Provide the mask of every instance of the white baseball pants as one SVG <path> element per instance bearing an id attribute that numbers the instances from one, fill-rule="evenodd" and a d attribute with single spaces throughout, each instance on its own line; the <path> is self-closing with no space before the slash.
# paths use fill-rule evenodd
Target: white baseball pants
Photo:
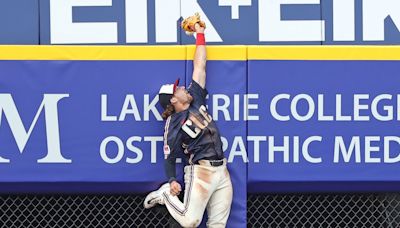
<path id="1" fill-rule="evenodd" d="M 226 166 L 226 158 L 223 165 L 216 167 L 211 166 L 208 161 L 204 160 L 199 161 L 199 165 L 189 165 L 184 168 L 184 179 L 185 183 L 184 202 L 182 203 L 177 196 L 171 196 L 169 189 L 163 193 L 165 204 L 172 217 L 184 227 L 197 227 L 201 222 L 205 209 L 207 208 L 208 219 L 206 227 L 215 228 L 225 227 L 229 216 L 233 194 L 232 185 L 229 173 Z"/>

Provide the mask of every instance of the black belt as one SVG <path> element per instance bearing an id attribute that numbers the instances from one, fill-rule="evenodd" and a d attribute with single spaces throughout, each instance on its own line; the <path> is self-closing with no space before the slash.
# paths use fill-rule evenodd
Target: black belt
<path id="1" fill-rule="evenodd" d="M 223 162 L 225 161 L 221 160 L 209 160 L 210 164 L 210 165 L 215 167 L 223 165 Z"/>
<path id="2" fill-rule="evenodd" d="M 203 159 L 199 159 L 202 160 L 207 160 L 210 164 L 211 166 L 216 167 L 220 166 L 224 164 L 224 159 L 218 160 L 213 160 Z M 196 161 L 195 164 L 199 164 L 199 161 Z"/>

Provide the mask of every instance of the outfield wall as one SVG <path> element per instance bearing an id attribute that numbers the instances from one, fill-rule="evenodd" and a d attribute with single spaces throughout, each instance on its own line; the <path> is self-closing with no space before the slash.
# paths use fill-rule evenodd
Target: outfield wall
<path id="1" fill-rule="evenodd" d="M 235 190 L 232 212 L 229 222 L 234 227 L 245 227 L 247 193 L 300 192 L 399 191 L 400 137 L 398 133 L 400 117 L 400 96 L 398 88 L 400 79 L 396 73 L 399 65 L 400 48 L 379 46 L 344 47 L 288 46 L 276 47 L 254 46 L 212 46 L 208 49 L 207 80 L 209 113 L 219 126 Z M 160 84 L 173 82 L 179 76 L 182 84 L 189 85 L 191 77 L 194 46 L 138 46 L 134 47 L 90 46 L 0 46 L 0 167 L 1 193 L 145 193 L 156 188 L 164 181 L 162 142 L 163 125 L 156 97 Z"/>

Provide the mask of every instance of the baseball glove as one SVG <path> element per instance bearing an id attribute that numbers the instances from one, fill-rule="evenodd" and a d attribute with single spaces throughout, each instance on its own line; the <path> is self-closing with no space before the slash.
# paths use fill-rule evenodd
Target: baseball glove
<path id="1" fill-rule="evenodd" d="M 191 35 L 195 32 L 194 29 L 196 23 L 199 23 L 200 26 L 205 28 L 206 26 L 204 22 L 200 20 L 200 15 L 199 13 L 195 13 L 195 15 L 189 17 L 182 21 L 181 25 L 182 29 L 186 32 L 187 35 Z"/>

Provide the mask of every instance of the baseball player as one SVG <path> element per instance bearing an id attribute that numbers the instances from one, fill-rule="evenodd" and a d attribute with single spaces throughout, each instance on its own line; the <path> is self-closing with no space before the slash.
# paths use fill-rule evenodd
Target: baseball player
<path id="1" fill-rule="evenodd" d="M 187 90 L 183 87 L 178 87 L 179 79 L 173 84 L 163 85 L 159 92 L 159 102 L 165 110 L 163 116 L 166 120 L 164 137 L 165 170 L 169 179 L 168 183 L 162 185 L 159 189 L 148 194 L 144 202 L 144 208 L 150 208 L 158 204 L 165 205 L 172 217 L 184 227 L 198 227 L 201 221 L 206 208 L 208 216 L 207 227 L 225 227 L 230 211 L 233 193 L 231 180 L 226 165 L 226 160 L 223 155 L 222 144 L 218 128 L 207 111 L 205 100 L 207 93 L 205 88 L 206 80 L 206 50 L 204 34 L 205 26 L 200 20 L 199 14 L 183 21 L 182 27 L 187 30 L 196 32 L 196 50 L 193 63 L 194 67 L 192 81 Z M 185 188 L 183 202 L 177 197 L 183 189 L 177 181 L 175 165 L 176 159 L 181 154 L 189 164 L 184 169 L 184 176 Z M 187 20 L 192 20 L 196 23 L 190 24 Z"/>

